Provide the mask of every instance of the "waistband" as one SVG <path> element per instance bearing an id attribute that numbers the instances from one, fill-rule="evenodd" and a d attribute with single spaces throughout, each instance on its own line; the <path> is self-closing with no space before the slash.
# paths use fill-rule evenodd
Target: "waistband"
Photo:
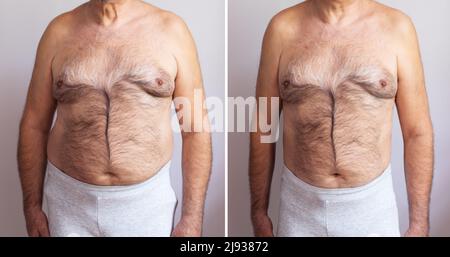
<path id="1" fill-rule="evenodd" d="M 288 183 L 292 189 L 311 193 L 317 197 L 323 200 L 350 200 L 365 197 L 381 190 L 393 190 L 391 168 L 390 163 L 387 168 L 377 177 L 373 180 L 366 184 L 361 186 L 348 188 L 323 188 L 312 185 L 302 180 L 294 175 L 295 174 L 284 165 L 283 177 L 284 183 Z"/>
<path id="2" fill-rule="evenodd" d="M 145 181 L 130 185 L 112 186 L 105 186 L 95 185 L 83 182 L 72 177 L 68 175 L 56 167 L 49 161 L 47 161 L 47 176 L 48 176 L 54 179 L 60 184 L 64 184 L 69 187 L 78 189 L 76 191 L 83 190 L 93 192 L 125 192 L 134 191 L 142 189 L 149 189 L 152 187 L 159 185 L 164 181 L 170 184 L 170 171 L 171 161 L 169 161 L 154 175 Z"/>

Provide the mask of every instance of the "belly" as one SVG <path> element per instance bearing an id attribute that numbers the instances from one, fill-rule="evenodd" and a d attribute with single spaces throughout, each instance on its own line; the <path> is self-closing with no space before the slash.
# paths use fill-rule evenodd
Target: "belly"
<path id="1" fill-rule="evenodd" d="M 359 186 L 367 183 L 382 173 L 388 164 L 390 156 L 390 143 L 392 99 L 380 99 L 368 94 L 362 90 L 347 89 L 343 86 L 338 91 L 332 93 L 319 89 L 308 92 L 308 97 L 299 102 L 293 103 L 285 103 L 284 108 L 284 157 L 286 166 L 303 180 L 313 185 L 326 188 L 347 187 Z"/>
<path id="2" fill-rule="evenodd" d="M 58 114 L 56 123 L 50 135 L 48 150 L 49 160 L 70 176 L 87 183 L 101 185 L 122 185 L 138 183 L 152 176 L 171 158 L 172 146 L 172 135 L 170 123 L 170 99 L 162 98 L 154 98 L 141 92 L 116 92 L 106 93 L 101 90 L 92 89 L 74 102 L 58 105 Z"/>

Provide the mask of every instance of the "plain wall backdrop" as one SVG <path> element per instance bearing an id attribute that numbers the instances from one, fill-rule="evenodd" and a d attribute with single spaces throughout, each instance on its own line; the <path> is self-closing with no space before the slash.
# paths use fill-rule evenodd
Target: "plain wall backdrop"
<path id="1" fill-rule="evenodd" d="M 86 1 L 78 0 L 1 0 L 0 6 L 0 143 L 0 236 L 25 236 L 26 232 L 24 218 L 22 212 L 22 198 L 19 181 L 16 160 L 16 154 L 19 123 L 23 108 L 34 62 L 37 45 L 40 38 L 47 25 L 55 16 L 72 9 Z M 224 74 L 225 63 L 224 58 L 225 49 L 224 34 L 224 2 L 220 0 L 153 0 L 147 1 L 157 6 L 171 11 L 182 17 L 189 26 L 197 44 L 204 81 L 207 96 L 214 96 L 223 99 L 225 95 Z M 206 202 L 206 209 L 204 221 L 204 236 L 224 236 L 225 205 L 224 194 L 225 189 L 224 180 L 224 142 L 224 133 L 213 133 L 213 166 L 211 179 Z M 174 151 L 171 174 L 172 182 L 179 200 L 175 220 L 179 220 L 181 201 L 181 137 L 178 132 L 174 137 Z"/>
<path id="2" fill-rule="evenodd" d="M 450 20 L 448 16 L 450 12 L 450 1 L 444 0 L 435 0 L 431 1 L 415 0 L 402 1 L 398 0 L 384 0 L 380 2 L 399 9 L 411 17 L 415 24 L 419 38 L 435 135 L 435 173 L 432 196 L 431 213 L 431 236 L 450 236 L 450 202 L 448 197 L 450 193 L 450 159 L 447 155 L 450 151 L 450 126 L 448 111 L 450 107 L 450 47 Z M 275 14 L 283 9 L 301 2 L 293 0 L 229 0 L 229 96 L 254 96 L 262 40 L 264 32 L 270 20 Z M 229 138 L 229 236 L 252 236 L 252 229 L 250 219 L 250 207 L 248 179 L 248 163 L 249 137 L 248 133 L 230 133 Z M 405 231 L 408 225 L 408 216 L 406 190 L 403 169 L 403 143 L 397 115 L 394 111 L 392 164 L 394 184 L 399 210 L 401 230 Z M 280 170 L 282 166 L 282 146 L 280 142 L 277 146 L 276 163 L 271 196 L 269 213 L 276 228 L 278 216 Z"/>

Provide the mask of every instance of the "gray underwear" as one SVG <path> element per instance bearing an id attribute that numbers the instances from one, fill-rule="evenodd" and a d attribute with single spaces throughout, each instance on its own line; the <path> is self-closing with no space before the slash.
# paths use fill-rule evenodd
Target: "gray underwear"
<path id="1" fill-rule="evenodd" d="M 348 237 L 353 236 L 357 237 L 376 236 L 400 236 L 397 206 L 392 181 L 390 165 L 379 177 L 367 184 L 359 187 L 351 188 L 326 189 L 313 186 L 301 180 L 285 167 L 282 175 L 281 194 L 281 201 L 277 236 L 284 237 L 314 237 L 337 236 Z"/>
<path id="2" fill-rule="evenodd" d="M 55 237 L 68 236 L 132 236 L 167 237 L 171 234 L 174 212 L 177 200 L 170 182 L 170 161 L 165 165 L 158 173 L 146 181 L 131 186 L 98 186 L 85 183 L 68 176 L 48 161 L 44 191 L 44 195 L 47 207 L 46 211 L 49 223 L 50 234 Z"/>

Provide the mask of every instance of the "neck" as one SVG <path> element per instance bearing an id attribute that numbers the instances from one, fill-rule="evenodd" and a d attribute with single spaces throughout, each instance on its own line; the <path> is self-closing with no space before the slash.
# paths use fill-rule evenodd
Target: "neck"
<path id="1" fill-rule="evenodd" d="M 92 0 L 89 2 L 89 6 L 92 12 L 97 23 L 103 25 L 107 26 L 115 23 L 124 16 L 125 10 L 131 2 L 135 0 Z"/>
<path id="2" fill-rule="evenodd" d="M 312 0 L 312 4 L 318 17 L 325 23 L 334 24 L 338 23 L 342 21 L 346 18 L 351 18 L 356 16 L 359 12 L 357 11 L 360 7 L 368 1 L 362 0 Z"/>

